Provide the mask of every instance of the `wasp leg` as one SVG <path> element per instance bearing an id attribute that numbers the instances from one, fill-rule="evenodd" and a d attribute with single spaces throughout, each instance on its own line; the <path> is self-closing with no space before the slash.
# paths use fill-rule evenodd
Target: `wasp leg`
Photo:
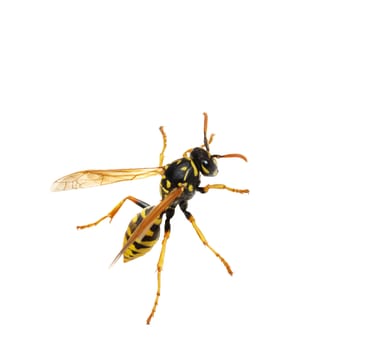
<path id="1" fill-rule="evenodd" d="M 98 220 L 92 223 L 86 225 L 78 226 L 77 225 L 77 229 L 83 229 L 95 226 L 105 219 L 110 217 L 110 222 L 111 222 L 113 218 L 122 206 L 126 200 L 130 200 L 141 207 L 142 208 L 149 206 L 149 204 L 136 198 L 132 196 L 127 196 L 127 197 L 120 201 L 109 213 Z"/>
<path id="2" fill-rule="evenodd" d="M 179 204 L 182 211 L 187 219 L 192 225 L 199 237 L 203 244 L 206 246 L 219 258 L 226 268 L 229 274 L 232 275 L 233 273 L 230 266 L 224 258 L 215 250 L 210 246 L 205 237 L 200 229 L 197 225 L 193 216 L 188 210 L 187 212 L 187 202 L 185 201 Z"/>
<path id="3" fill-rule="evenodd" d="M 144 209 L 145 208 L 151 205 L 143 201 L 132 196 L 129 196 L 127 197 L 122 201 L 128 200 L 127 199 L 131 200 L 131 201 L 139 206 Z"/>
<path id="4" fill-rule="evenodd" d="M 161 274 L 164 262 L 165 253 L 166 249 L 166 245 L 169 238 L 171 229 L 170 222 L 170 221 L 174 214 L 175 210 L 175 208 L 171 207 L 166 211 L 166 218 L 164 226 L 164 232 L 165 230 L 164 237 L 162 242 L 162 246 L 159 258 L 157 265 L 157 288 L 156 297 L 150 314 L 145 323 L 150 324 L 151 320 L 155 313 L 157 307 L 161 289 Z"/>
<path id="5" fill-rule="evenodd" d="M 232 192 L 239 193 L 249 193 L 249 190 L 247 189 L 237 189 L 231 188 L 223 184 L 210 184 L 203 187 L 197 187 L 197 191 L 204 193 L 208 192 L 211 189 L 224 189 Z"/>
<path id="6" fill-rule="evenodd" d="M 163 141 L 163 146 L 162 150 L 160 154 L 159 161 L 159 166 L 161 167 L 163 166 L 164 156 L 165 151 L 167 144 L 167 137 L 163 127 L 162 125 L 159 129 L 162 135 Z"/>

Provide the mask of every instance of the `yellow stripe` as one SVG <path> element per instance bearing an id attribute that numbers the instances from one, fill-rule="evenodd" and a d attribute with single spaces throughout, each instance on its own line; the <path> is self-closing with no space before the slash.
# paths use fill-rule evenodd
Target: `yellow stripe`
<path id="1" fill-rule="evenodd" d="M 190 164 L 191 164 L 193 168 L 194 176 L 198 176 L 199 174 L 199 172 L 195 164 L 192 160 L 190 160 Z"/>

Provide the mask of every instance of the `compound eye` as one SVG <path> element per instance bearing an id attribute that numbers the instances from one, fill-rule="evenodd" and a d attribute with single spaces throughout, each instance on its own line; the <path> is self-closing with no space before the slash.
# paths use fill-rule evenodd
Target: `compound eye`
<path id="1" fill-rule="evenodd" d="M 218 172 L 217 167 L 216 160 L 212 158 L 210 159 L 203 159 L 201 162 L 201 166 L 203 175 L 208 176 L 216 176 Z"/>
<path id="2" fill-rule="evenodd" d="M 203 175 L 209 175 L 210 171 L 210 165 L 208 160 L 206 159 L 202 159 L 200 163 L 201 167 L 201 172 L 202 170 Z"/>
<path id="3" fill-rule="evenodd" d="M 205 160 L 201 160 L 203 161 L 201 162 L 204 168 L 208 169 L 209 165 L 209 164 L 208 160 L 204 159 Z"/>

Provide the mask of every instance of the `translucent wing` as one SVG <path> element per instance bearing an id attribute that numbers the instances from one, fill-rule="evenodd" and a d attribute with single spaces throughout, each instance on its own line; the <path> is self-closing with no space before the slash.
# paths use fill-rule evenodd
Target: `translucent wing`
<path id="1" fill-rule="evenodd" d="M 152 209 L 149 213 L 141 222 L 120 251 L 117 255 L 113 261 L 110 266 L 111 267 L 116 263 L 125 252 L 131 244 L 132 244 L 137 240 L 142 238 L 146 234 L 153 224 L 155 220 L 169 208 L 175 200 L 177 200 L 182 194 L 185 188 L 179 187 L 170 192 L 162 201 Z"/>
<path id="2" fill-rule="evenodd" d="M 51 190 L 54 191 L 63 191 L 104 185 L 119 182 L 146 178 L 152 176 L 164 174 L 164 169 L 161 167 L 155 167 L 153 168 L 142 168 L 122 169 L 100 170 L 86 170 L 73 173 L 65 176 L 55 181 L 52 185 Z"/>

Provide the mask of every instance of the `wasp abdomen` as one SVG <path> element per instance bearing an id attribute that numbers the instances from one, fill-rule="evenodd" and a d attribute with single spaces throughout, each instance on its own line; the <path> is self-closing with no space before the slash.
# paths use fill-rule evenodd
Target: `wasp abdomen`
<path id="1" fill-rule="evenodd" d="M 145 234 L 142 238 L 135 241 L 128 247 L 124 254 L 124 263 L 134 259 L 142 256 L 151 250 L 151 249 L 159 239 L 160 229 L 160 225 L 162 221 L 161 215 L 154 222 L 149 230 Z M 142 221 L 150 212 L 153 208 L 153 206 L 150 206 L 143 209 L 140 213 L 136 214 L 129 224 L 124 236 L 124 240 L 123 244 L 125 245 L 128 240 L 132 235 L 135 231 L 138 226 Z"/>

